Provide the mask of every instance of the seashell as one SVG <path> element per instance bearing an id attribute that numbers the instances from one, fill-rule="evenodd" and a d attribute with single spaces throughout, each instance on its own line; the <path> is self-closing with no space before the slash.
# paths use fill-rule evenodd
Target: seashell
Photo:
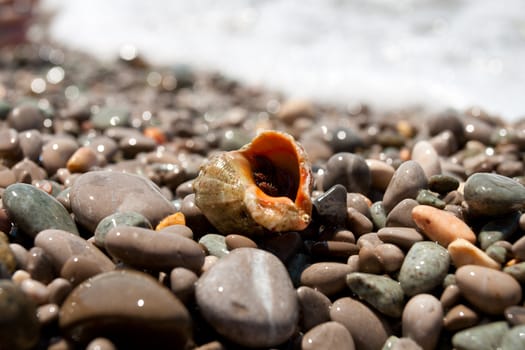
<path id="1" fill-rule="evenodd" d="M 310 164 L 306 153 L 301 145 L 297 143 L 290 134 L 270 130 L 262 132 L 249 143 L 238 150 L 213 155 L 201 168 L 198 176 L 193 184 L 196 205 L 221 234 L 241 234 L 250 235 L 262 233 L 266 230 L 277 232 L 288 231 L 299 231 L 305 229 L 311 221 L 312 203 L 310 195 L 313 187 L 313 178 Z"/>

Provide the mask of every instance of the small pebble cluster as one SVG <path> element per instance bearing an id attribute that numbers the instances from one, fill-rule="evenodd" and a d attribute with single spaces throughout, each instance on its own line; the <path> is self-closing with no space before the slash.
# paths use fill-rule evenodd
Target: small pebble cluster
<path id="1" fill-rule="evenodd" d="M 525 122 L 509 123 L 475 108 L 463 112 L 447 111 L 433 115 L 417 108 L 379 114 L 366 105 L 337 107 L 286 99 L 278 93 L 241 85 L 216 73 L 194 71 L 187 66 L 153 67 L 138 56 L 107 63 L 51 45 L 35 43 L 0 52 L 0 349 L 190 349 L 209 350 L 254 348 L 265 349 L 525 349 L 525 311 L 522 287 L 525 282 L 525 195 L 524 178 Z M 300 232 L 264 232 L 260 234 L 219 233 L 196 204 L 192 185 L 201 167 L 212 155 L 241 148 L 262 130 L 278 130 L 292 135 L 304 147 L 313 171 L 312 212 L 308 227 Z"/>

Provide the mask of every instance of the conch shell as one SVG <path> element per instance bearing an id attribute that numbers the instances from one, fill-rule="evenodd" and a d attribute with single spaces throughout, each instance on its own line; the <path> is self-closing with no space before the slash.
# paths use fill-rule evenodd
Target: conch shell
<path id="1" fill-rule="evenodd" d="M 269 130 L 262 132 L 249 143 L 238 150 L 217 154 L 201 167 L 199 175 L 193 183 L 196 205 L 221 234 L 238 234 L 253 235 L 262 233 L 266 230 L 277 232 L 288 231 L 299 231 L 305 229 L 311 221 L 312 203 L 310 196 L 313 184 L 313 178 L 310 164 L 305 151 L 292 137 L 286 133 Z"/>

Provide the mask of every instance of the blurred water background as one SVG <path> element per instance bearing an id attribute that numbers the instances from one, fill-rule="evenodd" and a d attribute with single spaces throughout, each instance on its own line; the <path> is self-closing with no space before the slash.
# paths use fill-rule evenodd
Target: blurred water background
<path id="1" fill-rule="evenodd" d="M 289 97 L 311 98 L 315 101 L 334 103 L 351 106 L 363 101 L 378 109 L 395 109 L 420 105 L 430 109 L 479 107 L 511 121 L 525 116 L 525 0 L 297 0 L 220 1 L 210 0 L 174 1 L 154 0 L 43 0 L 43 6 L 56 12 L 50 30 L 52 38 L 73 48 L 87 51 L 103 59 L 113 59 L 118 56 L 121 49 L 133 47 L 150 62 L 157 64 L 187 63 L 198 68 L 218 71 L 249 84 L 261 85 L 284 92 Z"/>

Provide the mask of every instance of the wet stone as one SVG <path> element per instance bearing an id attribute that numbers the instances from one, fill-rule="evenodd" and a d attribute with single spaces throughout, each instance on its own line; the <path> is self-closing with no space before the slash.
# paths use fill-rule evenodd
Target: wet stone
<path id="1" fill-rule="evenodd" d="M 37 106 L 35 103 L 28 102 L 26 103 L 22 103 L 12 108 L 10 112 L 7 117 L 7 121 L 10 127 L 14 128 L 18 131 L 22 131 L 32 129 L 36 129 L 38 130 L 42 128 L 45 117 L 43 113 Z"/>
<path id="2" fill-rule="evenodd" d="M 403 336 L 413 339 L 417 343 L 425 350 L 430 350 L 435 348 L 440 336 L 443 320 L 443 311 L 440 302 L 433 295 L 427 294 L 420 294 L 411 298 L 407 303 L 403 311 L 402 318 L 402 330 Z"/>
<path id="3" fill-rule="evenodd" d="M 413 228 L 403 227 L 387 227 L 380 229 L 377 233 L 378 237 L 384 242 L 394 244 L 399 247 L 405 251 L 407 251 L 416 243 L 424 240 L 423 236 L 417 231 Z"/>
<path id="4" fill-rule="evenodd" d="M 445 194 L 452 191 L 456 190 L 459 186 L 459 181 L 454 177 L 448 175 L 438 174 L 430 177 L 428 185 L 429 185 L 429 190 L 436 192 L 440 194 Z"/>
<path id="5" fill-rule="evenodd" d="M 313 200 L 313 206 L 322 221 L 330 225 L 337 227 L 343 227 L 347 216 L 347 192 L 345 187 L 341 184 L 337 184 L 328 189 L 328 190 Z"/>
<path id="6" fill-rule="evenodd" d="M 347 288 L 346 281 L 346 277 L 349 273 L 356 272 L 347 264 L 332 262 L 319 262 L 311 265 L 304 270 L 301 275 L 301 284 L 315 289 L 327 296 L 331 296 L 336 294 Z"/>
<path id="7" fill-rule="evenodd" d="M 497 215 L 506 214 L 521 209 L 525 200 L 525 187 L 518 182 L 510 178 L 498 174 L 482 173 L 476 173 L 468 178 L 465 184 L 464 191 L 464 195 L 470 211 L 476 214 L 483 215 Z"/>
<path id="8" fill-rule="evenodd" d="M 366 162 L 362 157 L 352 153 L 343 152 L 337 153 L 330 157 L 326 164 L 326 171 L 323 178 L 323 189 L 326 190 L 337 184 L 341 184 L 346 188 L 347 192 L 353 192 L 367 194 L 370 188 L 371 180 L 370 170 Z"/>
<path id="9" fill-rule="evenodd" d="M 504 321 L 499 321 L 469 328 L 455 334 L 452 339 L 452 343 L 455 348 L 467 350 L 490 350 L 499 348 L 504 335 L 509 329 L 508 324 Z"/>
<path id="10" fill-rule="evenodd" d="M 183 348 L 191 336 L 191 321 L 189 313 L 181 302 L 174 296 L 170 290 L 162 286 L 153 278 L 145 273 L 129 270 L 121 270 L 100 274 L 84 282 L 74 289 L 64 302 L 60 310 L 59 319 L 60 328 L 74 340 L 84 342 L 91 340 L 97 335 L 104 334 L 114 341 L 117 346 L 149 346 L 153 347 L 166 343 L 175 348 Z"/>
<path id="11" fill-rule="evenodd" d="M 404 294 L 402 289 L 398 282 L 389 277 L 359 272 L 355 272 L 347 275 L 346 278 L 346 282 L 350 289 L 362 300 L 373 306 L 376 310 L 387 316 L 394 317 L 400 317 L 402 313 L 404 305 Z"/>
<path id="12" fill-rule="evenodd" d="M 373 159 L 366 159 L 366 162 L 369 167 L 370 171 L 371 179 L 371 186 L 382 191 L 386 189 L 389 183 L 395 172 L 395 169 L 390 165 L 385 162 L 379 160 Z"/>
<path id="13" fill-rule="evenodd" d="M 339 350 L 353 350 L 355 347 L 352 337 L 348 330 L 342 325 L 340 323 L 331 321 L 331 322 L 322 323 L 305 333 L 302 339 L 301 349 L 306 350 L 318 350 L 322 349 Z"/>
<path id="14" fill-rule="evenodd" d="M 98 337 L 89 342 L 89 343 L 86 348 L 86 350 L 116 350 L 115 346 L 109 339 L 101 337 Z"/>
<path id="15" fill-rule="evenodd" d="M 43 249 L 39 247 L 32 247 L 29 251 L 27 265 L 26 269 L 30 274 L 32 278 L 46 284 L 50 283 L 54 279 L 55 275 L 54 267 L 49 258 Z"/>
<path id="16" fill-rule="evenodd" d="M 412 150 L 412 157 L 411 159 L 419 163 L 428 179 L 432 176 L 441 174 L 441 169 L 440 158 L 438 154 L 430 142 L 422 140 L 417 142 L 414 146 Z"/>
<path id="17" fill-rule="evenodd" d="M 19 133 L 19 141 L 22 152 L 24 156 L 34 162 L 38 161 L 42 148 L 43 143 L 43 139 L 42 135 L 37 129 L 31 129 L 33 130 L 28 130 Z"/>
<path id="18" fill-rule="evenodd" d="M 302 249 L 303 245 L 303 240 L 301 236 L 298 232 L 286 232 L 288 233 L 279 234 L 268 238 L 264 240 L 261 244 L 265 250 L 272 253 L 278 257 L 282 261 L 286 263 L 296 254 Z"/>
<path id="19" fill-rule="evenodd" d="M 198 280 L 198 276 L 192 271 L 186 268 L 181 267 L 177 267 L 170 271 L 170 289 L 182 302 L 186 303 L 193 299 L 195 290 L 195 284 Z"/>
<path id="20" fill-rule="evenodd" d="M 442 306 L 444 310 L 447 310 L 458 302 L 461 296 L 461 293 L 459 289 L 456 284 L 450 284 L 445 286 L 444 285 L 444 289 L 441 295 L 440 300 Z"/>
<path id="21" fill-rule="evenodd" d="M 267 347 L 274 346 L 283 342 L 291 336 L 295 330 L 298 319 L 298 306 L 297 296 L 284 265 L 274 255 L 258 249 L 248 248 L 238 248 L 216 262 L 214 266 L 202 275 L 197 284 L 196 291 L 197 303 L 204 317 L 216 331 L 239 345 L 253 347 Z"/>
<path id="22" fill-rule="evenodd" d="M 344 297 L 334 302 L 330 311 L 330 315 L 332 320 L 340 323 L 345 326 L 352 336 L 356 349 L 371 350 L 380 349 L 388 338 L 390 330 L 385 321 L 379 316 L 362 303 L 354 299 L 348 297 Z"/>
<path id="23" fill-rule="evenodd" d="M 522 294 L 522 290 L 520 284 L 512 277 L 507 273 L 485 267 L 472 265 L 466 265 L 457 269 L 456 274 L 457 284 L 463 296 L 472 304 L 485 313 L 496 315 L 503 313 L 506 308 L 510 306 L 515 305 L 521 300 Z"/>
<path id="24" fill-rule="evenodd" d="M 58 169 L 66 167 L 68 161 L 78 148 L 78 144 L 75 140 L 68 137 L 55 137 L 55 138 L 45 143 L 42 148 L 41 159 L 42 164 L 44 168 L 48 174 L 55 174 Z"/>
<path id="25" fill-rule="evenodd" d="M 383 199 L 383 205 L 387 213 L 391 211 L 396 205 L 404 199 L 409 198 L 415 199 L 419 191 L 420 190 L 428 187 L 428 181 L 423 169 L 417 162 L 410 160 L 403 163 L 398 167 L 385 191 Z"/>
<path id="26" fill-rule="evenodd" d="M 221 258 L 229 254 L 229 251 L 226 245 L 225 236 L 217 234 L 206 234 L 199 239 L 198 243 L 205 247 L 208 253 L 209 254 Z"/>
<path id="27" fill-rule="evenodd" d="M 447 330 L 452 331 L 456 331 L 474 326 L 478 323 L 479 317 L 477 313 L 463 304 L 460 304 L 455 306 L 448 311 L 443 319 L 443 325 Z"/>
<path id="28" fill-rule="evenodd" d="M 31 349 L 37 344 L 40 334 L 40 329 L 36 313 L 36 307 L 33 301 L 13 283 L 8 280 L 0 280 L 0 310 L 3 310 L 0 314 L 0 343 L 2 348 L 9 349 Z"/>
<path id="29" fill-rule="evenodd" d="M 517 350 L 525 348 L 525 324 L 520 326 L 516 326 L 512 328 L 504 334 L 501 340 L 501 349 Z"/>
<path id="30" fill-rule="evenodd" d="M 253 248 L 257 248 L 257 244 L 252 240 L 246 236 L 231 234 L 225 237 L 225 243 L 226 245 L 228 250 L 231 250 L 244 247 Z"/>
<path id="31" fill-rule="evenodd" d="M 419 204 L 417 200 L 410 198 L 408 198 L 401 201 L 391 210 L 387 216 L 385 224 L 386 227 L 398 227 L 417 228 L 416 224 L 412 218 L 412 209 Z"/>
<path id="32" fill-rule="evenodd" d="M 100 221 L 106 217 L 117 212 L 137 212 L 149 220 L 152 226 L 156 226 L 163 218 L 175 212 L 173 204 L 162 195 L 158 187 L 146 178 L 126 173 L 103 171 L 87 172 L 79 176 L 71 188 L 70 193 L 71 208 L 78 222 L 92 233 Z"/>
<path id="33" fill-rule="evenodd" d="M 371 219 L 373 223 L 375 228 L 380 229 L 386 226 L 386 220 L 387 216 L 383 206 L 381 202 L 375 202 L 370 206 L 370 211 Z"/>
<path id="34" fill-rule="evenodd" d="M 507 240 L 515 233 L 518 228 L 519 223 L 519 219 L 521 215 L 518 211 L 511 213 L 490 221 L 485 224 L 480 230 L 478 236 L 478 240 L 480 243 L 480 247 L 484 250 L 488 248 L 492 244 L 498 241 L 502 241 Z"/>
<path id="35" fill-rule="evenodd" d="M 346 227 L 358 236 L 368 233 L 372 232 L 373 228 L 373 224 L 371 220 L 366 216 L 357 210 L 351 207 L 350 206 L 347 210 Z"/>
<path id="36" fill-rule="evenodd" d="M 145 269 L 157 271 L 170 271 L 176 267 L 184 267 L 196 272 L 199 272 L 204 262 L 204 252 L 200 246 L 194 241 L 183 236 L 160 231 L 155 231 L 143 228 L 130 226 L 117 226 L 108 232 L 105 239 L 105 247 L 108 253 L 115 258 L 129 265 Z"/>
<path id="37" fill-rule="evenodd" d="M 58 229 L 78 234 L 77 228 L 71 217 L 65 208 L 53 197 L 31 185 L 19 183 L 10 186 L 6 189 L 2 197 L 2 202 L 4 207 L 13 221 L 23 232 L 34 238 L 40 231 L 48 229 Z"/>
<path id="38" fill-rule="evenodd" d="M 405 337 L 399 338 L 395 336 L 390 336 L 385 343 L 382 349 L 383 350 L 422 350 L 421 346 L 418 345 L 415 341 L 410 338 Z"/>
<path id="39" fill-rule="evenodd" d="M 411 296 L 421 293 L 429 292 L 442 283 L 448 271 L 450 263 L 450 257 L 446 249 L 436 243 L 425 241 L 415 243 L 407 253 L 399 274 L 399 281 L 406 295 Z"/>
<path id="40" fill-rule="evenodd" d="M 332 304 L 329 298 L 320 292 L 312 288 L 306 286 L 302 286 L 296 289 L 300 310 L 300 316 L 299 323 L 303 330 L 306 331 L 322 323 L 330 321 L 330 309 Z"/>
<path id="41" fill-rule="evenodd" d="M 99 222 L 94 232 L 95 241 L 98 246 L 104 247 L 105 238 L 108 232 L 112 229 L 118 226 L 128 226 L 139 227 L 148 229 L 152 229 L 151 222 L 141 214 L 134 212 L 117 212 L 106 217 Z"/>
<path id="42" fill-rule="evenodd" d="M 123 108 L 107 107 L 102 107 L 97 113 L 92 115 L 90 119 L 94 127 L 98 129 L 104 130 L 113 127 L 128 126 L 129 124 L 130 115 L 128 110 Z"/>
<path id="43" fill-rule="evenodd" d="M 465 265 L 470 265 L 468 264 L 483 266 L 494 269 L 498 270 L 501 268 L 500 264 L 487 255 L 486 253 L 473 244 L 463 239 L 460 238 L 455 240 L 449 244 L 447 249 L 451 258 L 452 262 L 456 268 Z"/>
<path id="44" fill-rule="evenodd" d="M 525 307 L 523 306 L 511 306 L 507 308 L 506 308 L 504 312 L 505 317 L 511 326 L 521 325 L 525 325 Z"/>
<path id="45" fill-rule="evenodd" d="M 17 262 L 14 254 L 10 246 L 8 238 L 6 234 L 0 231 L 0 263 L 6 268 L 9 273 L 13 273 L 17 265 Z"/>
<path id="46" fill-rule="evenodd" d="M 428 190 L 421 190 L 418 194 L 417 198 L 416 199 L 419 204 L 425 205 L 429 205 L 439 209 L 444 209 L 447 203 L 440 199 L 437 195 L 432 192 Z"/>

